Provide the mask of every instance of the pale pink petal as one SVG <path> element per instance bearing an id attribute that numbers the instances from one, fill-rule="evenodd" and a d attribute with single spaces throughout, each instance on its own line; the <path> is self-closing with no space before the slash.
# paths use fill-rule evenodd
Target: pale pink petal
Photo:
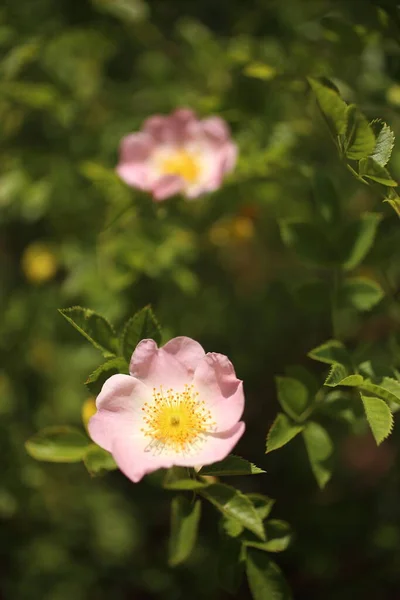
<path id="1" fill-rule="evenodd" d="M 150 446 L 149 439 L 144 436 L 136 435 L 120 436 L 115 438 L 112 448 L 112 454 L 120 470 L 130 479 L 135 483 L 141 480 L 143 476 L 160 468 L 168 468 L 176 464 L 173 456 L 164 453 Z"/>
<path id="2" fill-rule="evenodd" d="M 132 376 L 137 378 L 151 388 L 163 385 L 164 389 L 172 388 L 176 391 L 181 391 L 185 385 L 190 384 L 192 379 L 192 375 L 188 368 L 180 362 L 170 353 L 162 348 L 158 348 L 156 343 L 152 340 L 142 340 L 135 349 L 130 362 L 130 372 Z"/>
<path id="3" fill-rule="evenodd" d="M 205 352 L 201 345 L 196 341 L 190 338 L 183 336 L 172 339 L 163 346 L 163 350 L 175 357 L 177 361 L 184 365 L 190 375 L 193 375 L 195 370 L 199 363 L 205 357 Z"/>
<path id="4" fill-rule="evenodd" d="M 223 152 L 223 167 L 224 173 L 228 173 L 228 172 L 232 171 L 236 164 L 237 160 L 238 152 L 238 148 L 236 144 L 230 141 L 224 145 Z"/>
<path id="5" fill-rule="evenodd" d="M 217 433 L 206 434 L 204 439 L 200 444 L 199 450 L 194 455 L 180 455 L 175 458 L 173 464 L 179 466 L 198 466 L 207 465 L 222 460 L 231 452 L 245 431 L 245 423 L 242 420 L 233 426 L 230 430 Z"/>
<path id="6" fill-rule="evenodd" d="M 152 187 L 153 198 L 157 201 L 161 201 L 182 191 L 184 187 L 185 183 L 183 179 L 179 176 L 175 175 L 164 175 L 158 179 Z"/>
<path id="7" fill-rule="evenodd" d="M 113 445 L 115 439 L 131 436 L 133 431 L 137 430 L 138 420 L 133 413 L 123 413 L 113 412 L 106 410 L 98 410 L 96 414 L 89 420 L 88 425 L 89 435 L 94 442 L 107 451 L 112 452 Z"/>
<path id="8" fill-rule="evenodd" d="M 144 132 L 139 132 L 137 133 L 129 134 L 122 139 L 120 146 L 120 163 L 131 162 L 141 162 L 147 160 L 153 151 L 155 146 L 154 141 L 151 136 Z"/>
<path id="9" fill-rule="evenodd" d="M 121 179 L 128 185 L 132 187 L 135 187 L 144 191 L 150 191 L 151 189 L 152 181 L 151 174 L 149 170 L 149 166 L 145 163 L 142 164 L 138 163 L 125 163 L 117 166 L 116 171 Z"/>
<path id="10" fill-rule="evenodd" d="M 242 415 L 244 408 L 244 397 L 242 381 L 237 378 L 232 364 L 226 356 L 216 353 L 208 353 L 199 364 L 195 372 L 192 382 L 195 390 L 199 393 L 199 399 L 204 401 L 211 413 L 213 419 L 216 423 L 216 431 L 222 431 L 227 430 L 237 423 Z"/>
<path id="11" fill-rule="evenodd" d="M 157 143 L 172 145 L 180 144 L 184 141 L 188 127 L 197 121 L 194 112 L 188 109 L 177 109 L 175 112 L 168 116 L 156 115 L 146 120 L 143 127 L 144 131 L 151 136 L 153 140 Z"/>
<path id="12" fill-rule="evenodd" d="M 230 137 L 230 132 L 228 127 L 225 121 L 219 117 L 215 116 L 204 119 L 201 123 L 202 125 L 203 132 L 213 140 L 219 142 L 224 142 L 229 141 Z"/>
<path id="13" fill-rule="evenodd" d="M 125 413 L 138 413 L 145 402 L 150 400 L 152 396 L 152 390 L 147 387 L 143 382 L 130 375 L 116 374 L 107 379 L 96 399 L 96 405 L 99 410 L 101 409 L 122 414 Z"/>

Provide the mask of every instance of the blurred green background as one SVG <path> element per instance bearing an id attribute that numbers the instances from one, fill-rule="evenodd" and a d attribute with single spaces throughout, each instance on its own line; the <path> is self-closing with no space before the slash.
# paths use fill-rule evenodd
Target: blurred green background
<path id="1" fill-rule="evenodd" d="M 152 477 L 135 486 L 118 472 L 92 481 L 83 466 L 37 463 L 25 453 L 24 441 L 38 429 L 55 424 L 81 425 L 81 407 L 89 395 L 82 384 L 101 359 L 62 318 L 55 309 L 79 304 L 99 311 L 118 326 L 137 309 L 151 302 L 166 337 L 186 334 L 199 340 L 207 350 L 227 353 L 245 383 L 247 432 L 236 451 L 268 471 L 264 476 L 236 482 L 244 491 L 256 490 L 278 499 L 273 515 L 290 521 L 297 536 L 291 548 L 278 558 L 297 600 L 400 599 L 400 527 L 399 430 L 377 450 L 366 429 L 354 436 L 349 424 L 329 424 L 335 443 L 336 465 L 332 481 L 323 493 L 318 491 L 299 440 L 266 458 L 265 437 L 277 411 L 274 377 L 292 364 L 307 366 L 320 380 L 324 370 L 305 357 L 308 350 L 332 336 L 329 300 L 319 270 L 301 263 L 282 243 L 277 222 L 284 217 L 314 218 L 316 210 L 312 182 L 316 171 L 329 174 L 340 196 L 344 221 L 368 209 L 383 213 L 378 239 L 359 272 L 373 277 L 393 293 L 368 314 L 342 314 L 342 337 L 351 345 L 368 342 L 373 353 L 384 356 L 387 343 L 397 343 L 400 319 L 397 303 L 400 286 L 400 222 L 393 211 L 344 169 L 308 91 L 305 77 L 323 75 L 334 79 L 347 101 L 355 101 L 369 118 L 381 117 L 400 133 L 400 77 L 399 14 L 395 2 L 304 0 L 4 0 L 0 14 L 0 600 L 219 599 L 231 597 L 218 586 L 217 516 L 209 506 L 204 512 L 198 546 L 186 565 L 169 570 L 166 557 L 170 493 L 160 490 Z M 227 120 L 241 152 L 238 166 L 220 191 L 191 203 L 178 197 L 156 206 L 147 195 L 127 188 L 114 174 L 121 136 L 138 129 L 146 116 L 188 106 L 203 116 L 218 114 Z M 390 169 L 396 178 L 400 173 L 400 149 L 395 147 Z M 244 583 L 235 597 L 246 599 L 249 593 Z"/>

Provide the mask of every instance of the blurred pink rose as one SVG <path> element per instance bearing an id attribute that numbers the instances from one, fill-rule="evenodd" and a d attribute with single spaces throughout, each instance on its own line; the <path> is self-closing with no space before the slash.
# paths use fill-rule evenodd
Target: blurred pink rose
<path id="1" fill-rule="evenodd" d="M 142 131 L 128 135 L 121 142 L 119 163 L 116 170 L 120 177 L 129 185 L 151 193 L 155 201 L 161 201 L 175 194 L 181 193 L 188 198 L 194 198 L 202 194 L 216 190 L 221 186 L 224 176 L 234 168 L 237 155 L 237 147 L 231 139 L 229 128 L 222 118 L 215 116 L 201 120 L 197 118 L 194 112 L 188 109 L 178 109 L 169 116 L 155 115 L 145 121 Z"/>
<path id="2" fill-rule="evenodd" d="M 91 438 L 100 446 L 111 453 L 122 472 L 136 483 L 146 474 L 161 468 L 168 468 L 174 465 L 195 467 L 216 462 L 226 457 L 241 437 L 246 425 L 240 420 L 244 407 L 243 382 L 237 378 L 232 364 L 226 356 L 215 353 L 206 353 L 198 342 L 186 337 L 176 337 L 160 348 L 150 339 L 141 341 L 133 353 L 130 364 L 130 375 L 114 375 L 106 381 L 96 401 L 97 412 L 89 421 L 88 428 Z"/>

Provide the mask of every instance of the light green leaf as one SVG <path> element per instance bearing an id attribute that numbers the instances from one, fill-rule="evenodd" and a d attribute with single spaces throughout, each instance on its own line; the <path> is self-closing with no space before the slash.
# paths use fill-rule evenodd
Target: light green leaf
<path id="1" fill-rule="evenodd" d="M 349 364 L 350 358 L 346 349 L 344 345 L 340 341 L 336 340 L 328 340 L 328 341 L 313 349 L 307 354 L 312 359 L 323 363 L 332 365 L 338 363 L 345 365 Z"/>
<path id="2" fill-rule="evenodd" d="M 91 476 L 95 476 L 104 475 L 106 472 L 114 470 L 118 468 L 117 464 L 110 453 L 96 445 L 92 444 L 87 451 L 83 459 L 85 465 L 87 469 Z"/>
<path id="3" fill-rule="evenodd" d="M 85 383 L 91 393 L 95 396 L 97 396 L 106 380 L 116 373 L 128 374 L 129 368 L 125 360 L 120 357 L 110 359 L 110 360 L 98 367 L 89 377 Z"/>
<path id="4" fill-rule="evenodd" d="M 354 105 L 348 105 L 347 114 L 348 121 L 344 145 L 345 155 L 352 160 L 359 160 L 369 156 L 374 150 L 376 143 L 375 135 L 372 128 L 363 113 Z"/>
<path id="5" fill-rule="evenodd" d="M 303 426 L 294 422 L 283 413 L 278 413 L 278 414 L 267 435 L 266 453 L 268 453 L 284 446 L 303 430 Z"/>
<path id="6" fill-rule="evenodd" d="M 304 415 L 308 410 L 311 404 L 312 399 L 309 394 L 308 389 L 299 381 L 290 377 L 276 377 L 277 393 L 279 402 L 281 406 L 290 417 L 297 421 L 301 421 Z"/>
<path id="7" fill-rule="evenodd" d="M 361 390 L 369 393 L 378 396 L 388 402 L 392 402 L 396 404 L 400 404 L 400 398 L 396 389 L 396 393 L 392 382 L 388 383 L 387 379 L 391 380 L 388 378 L 384 378 L 380 384 L 375 384 L 368 380 L 364 380 L 363 384 L 360 387 Z"/>
<path id="8" fill-rule="evenodd" d="M 341 364 L 333 364 L 330 371 L 328 376 L 324 383 L 324 385 L 331 387 L 335 387 L 339 385 L 352 387 L 356 387 L 361 385 L 364 381 L 362 376 L 358 374 L 353 374 L 349 375 L 347 369 Z"/>
<path id="9" fill-rule="evenodd" d="M 395 138 L 394 134 L 390 127 L 386 123 L 379 120 L 376 120 L 371 123 L 377 137 L 374 150 L 371 156 L 377 164 L 383 167 L 388 163 L 394 146 Z"/>
<path id="10" fill-rule="evenodd" d="M 257 548 L 264 551 L 271 552 L 281 552 L 287 549 L 291 541 L 292 537 L 291 529 L 288 523 L 284 521 L 275 519 L 272 519 L 266 522 L 265 527 L 267 542 L 261 542 L 244 538 L 243 542 L 246 547 L 250 547 Z"/>
<path id="11" fill-rule="evenodd" d="M 393 416 L 388 406 L 385 401 L 379 398 L 361 394 L 361 398 L 364 406 L 366 416 L 377 445 L 381 444 L 383 440 L 389 436 L 393 428 Z"/>
<path id="12" fill-rule="evenodd" d="M 197 492 L 210 502 L 227 517 L 235 519 L 262 540 L 266 540 L 262 520 L 249 498 L 234 488 L 223 484 L 217 483 L 210 485 L 206 488 L 201 489 Z"/>
<path id="13" fill-rule="evenodd" d="M 161 332 L 160 327 L 150 307 L 146 306 L 127 321 L 122 332 L 120 342 L 122 354 L 129 363 L 133 352 L 140 341 L 144 339 L 153 339 L 158 345 L 161 340 Z"/>
<path id="14" fill-rule="evenodd" d="M 400 216 L 400 198 L 394 191 L 392 187 L 389 191 L 389 192 L 393 193 L 383 200 L 383 202 L 390 204 L 396 213 L 399 218 Z"/>
<path id="15" fill-rule="evenodd" d="M 279 567 L 273 562 L 265 552 L 254 548 L 248 548 L 246 559 L 246 568 L 249 585 L 254 600 L 291 600 L 292 596 L 288 586 Z"/>
<path id="16" fill-rule="evenodd" d="M 105 357 L 110 357 L 115 356 L 117 345 L 116 335 L 114 330 L 110 323 L 103 317 L 92 310 L 83 308 L 78 306 L 66 309 L 59 309 L 59 311 L 66 320 L 97 349 L 101 351 Z"/>
<path id="17" fill-rule="evenodd" d="M 171 507 L 171 531 L 169 543 L 169 566 L 176 566 L 184 562 L 188 557 L 192 551 L 196 542 L 201 510 L 201 501 L 198 500 L 193 503 L 183 496 L 177 496 L 172 500 Z"/>
<path id="18" fill-rule="evenodd" d="M 384 296 L 384 292 L 380 284 L 373 280 L 365 277 L 355 277 L 344 280 L 340 292 L 340 300 L 343 305 L 353 307 L 360 311 L 367 311 L 372 309 Z"/>
<path id="19" fill-rule="evenodd" d="M 284 244 L 296 253 L 298 258 L 311 265 L 325 266 L 331 264 L 333 259 L 333 255 L 326 235 L 313 224 L 311 223 L 295 221 L 290 219 L 284 219 L 279 222 L 281 237 Z"/>
<path id="20" fill-rule="evenodd" d="M 324 116 L 333 135 L 341 135 L 345 134 L 348 120 L 347 105 L 342 99 L 336 90 L 316 79 L 308 78 L 309 83 L 316 97 L 320 109 Z"/>
<path id="21" fill-rule="evenodd" d="M 308 422 L 305 427 L 302 433 L 306 447 L 312 470 L 320 488 L 324 488 L 331 476 L 331 458 L 333 451 L 333 447 L 332 442 L 326 430 L 320 424 L 313 422 Z"/>
<path id="22" fill-rule="evenodd" d="M 25 444 L 27 452 L 36 460 L 61 463 L 70 463 L 79 462 L 83 460 L 92 443 L 86 435 L 78 429 L 66 426 L 56 426 L 54 427 L 48 427 L 40 431 L 30 438 Z"/>
<path id="23" fill-rule="evenodd" d="M 196 490 L 206 487 L 211 484 L 204 481 L 198 479 L 194 479 L 190 478 L 189 474 L 187 469 L 183 467 L 173 467 L 168 469 L 165 477 L 163 483 L 163 488 L 171 490 L 189 490 L 187 491 Z"/>
<path id="24" fill-rule="evenodd" d="M 377 213 L 364 213 L 359 220 L 351 222 L 345 229 L 340 243 L 340 247 L 342 256 L 342 265 L 345 270 L 352 270 L 360 264 L 368 253 L 374 242 L 378 226 L 383 216 Z"/>
<path id="25" fill-rule="evenodd" d="M 395 187 L 399 184 L 392 178 L 390 172 L 386 168 L 375 161 L 373 157 L 369 156 L 371 157 L 363 158 L 359 163 L 359 174 L 364 178 L 371 179 L 371 180 L 386 186 L 389 187 Z"/>
<path id="26" fill-rule="evenodd" d="M 266 472 L 252 463 L 238 456 L 230 455 L 223 460 L 210 465 L 204 466 L 199 472 L 200 475 L 225 476 L 255 475 L 264 473 Z"/>

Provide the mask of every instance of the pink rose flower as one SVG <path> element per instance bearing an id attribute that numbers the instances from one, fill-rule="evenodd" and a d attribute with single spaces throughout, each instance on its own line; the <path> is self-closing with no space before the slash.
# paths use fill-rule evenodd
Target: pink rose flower
<path id="1" fill-rule="evenodd" d="M 221 186 L 224 175 L 234 168 L 237 156 L 237 147 L 232 141 L 228 127 L 224 120 L 216 116 L 201 120 L 197 118 L 194 112 L 188 109 L 178 109 L 169 116 L 155 115 L 145 121 L 142 131 L 128 135 L 121 142 L 119 163 L 116 170 L 120 177 L 129 185 L 151 193 L 155 201 L 161 201 L 175 194 L 181 193 L 188 198 L 194 198 L 202 194 L 216 190 Z"/>
<path id="2" fill-rule="evenodd" d="M 241 437 L 246 425 L 240 420 L 244 407 L 243 382 L 237 378 L 232 364 L 226 356 L 215 353 L 206 353 L 198 342 L 186 337 L 176 337 L 159 349 L 152 339 L 142 340 L 133 353 L 130 364 L 130 375 L 115 374 L 106 381 L 96 401 L 97 412 L 89 421 L 88 428 L 91 438 L 100 446 L 111 453 L 122 472 L 136 483 L 146 474 L 161 468 L 176 466 L 199 466 L 213 463 L 226 457 Z"/>

